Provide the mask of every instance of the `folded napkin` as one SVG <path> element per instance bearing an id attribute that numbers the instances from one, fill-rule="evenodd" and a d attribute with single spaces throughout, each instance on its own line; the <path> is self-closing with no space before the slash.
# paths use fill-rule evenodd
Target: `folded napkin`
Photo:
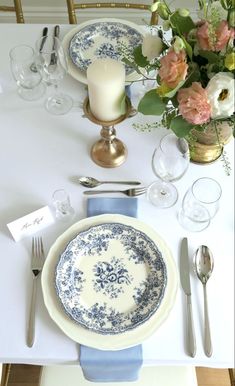
<path id="1" fill-rule="evenodd" d="M 84 377 L 91 382 L 118 382 L 135 381 L 138 379 L 139 371 L 142 365 L 143 360 L 142 357 L 142 345 L 138 345 L 130 348 L 114 351 L 105 350 L 100 350 L 82 345 L 80 347 L 80 362 Z M 137 216 L 137 198 L 89 198 L 87 204 L 87 217 L 92 216 L 109 213 L 114 214 L 121 214 L 133 217 Z"/>

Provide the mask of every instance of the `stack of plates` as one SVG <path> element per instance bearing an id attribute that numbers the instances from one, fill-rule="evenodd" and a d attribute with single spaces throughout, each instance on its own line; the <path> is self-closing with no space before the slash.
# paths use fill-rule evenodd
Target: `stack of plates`
<path id="1" fill-rule="evenodd" d="M 121 61 L 123 49 L 124 46 L 126 55 L 133 52 L 133 49 L 142 43 L 143 33 L 143 29 L 134 23 L 122 20 L 108 18 L 110 19 L 100 19 L 93 21 L 84 22 L 67 33 L 64 38 L 62 43 L 65 51 L 68 57 L 68 71 L 70 75 L 80 82 L 87 84 L 86 71 L 88 66 L 97 58 L 112 58 Z M 130 82 L 141 78 L 140 74 L 138 74 L 131 68 L 125 65 L 126 71 L 126 81 Z"/>
<path id="2" fill-rule="evenodd" d="M 42 271 L 42 284 L 44 300 L 49 313 L 57 325 L 71 338 L 75 341 L 88 346 L 106 350 L 116 350 L 133 346 L 142 342 L 152 334 L 167 317 L 174 303 L 177 287 L 177 277 L 176 268 L 169 249 L 163 240 L 153 229 L 136 219 L 130 217 L 110 214 L 92 217 L 79 221 L 58 238 L 50 250 Z M 110 337 L 104 340 L 104 335 Z"/>

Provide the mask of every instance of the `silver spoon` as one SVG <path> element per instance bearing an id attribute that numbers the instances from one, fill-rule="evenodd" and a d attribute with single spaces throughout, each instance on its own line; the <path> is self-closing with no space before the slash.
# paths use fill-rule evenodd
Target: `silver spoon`
<path id="1" fill-rule="evenodd" d="M 76 178 L 76 182 L 77 181 L 82 185 L 89 188 L 93 188 L 98 186 L 102 184 L 112 183 L 113 184 L 118 184 L 135 185 L 140 185 L 141 183 L 137 181 L 100 181 L 92 177 L 79 177 L 81 178 Z"/>
<path id="2" fill-rule="evenodd" d="M 212 354 L 212 346 L 210 330 L 208 310 L 207 297 L 206 286 L 207 282 L 211 275 L 214 266 L 214 262 L 212 254 L 209 248 L 205 245 L 201 245 L 196 251 L 194 257 L 194 261 L 197 275 L 199 279 L 203 284 L 204 302 L 204 349 L 207 356 L 210 357 Z"/>

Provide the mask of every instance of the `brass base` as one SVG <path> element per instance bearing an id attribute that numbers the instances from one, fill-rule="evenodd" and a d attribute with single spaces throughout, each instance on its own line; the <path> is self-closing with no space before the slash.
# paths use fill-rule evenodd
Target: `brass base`
<path id="1" fill-rule="evenodd" d="M 194 142 L 190 150 L 190 158 L 191 162 L 199 164 L 207 164 L 212 163 L 219 159 L 223 152 L 223 147 L 220 147 L 222 146 L 218 144 L 210 145 L 202 144 L 198 142 Z"/>
<path id="2" fill-rule="evenodd" d="M 107 168 L 111 168 L 120 166 L 125 160 L 127 156 L 127 150 L 125 146 L 122 141 L 116 138 L 114 138 L 111 143 L 106 141 L 108 140 L 102 139 L 98 140 L 92 147 L 90 152 L 92 160 L 97 164 L 100 166 Z"/>
<path id="3" fill-rule="evenodd" d="M 114 124 L 122 122 L 125 118 L 129 116 L 131 105 L 130 100 L 126 97 L 126 112 L 115 120 L 107 122 L 101 121 L 96 118 L 91 112 L 88 98 L 86 98 L 83 105 L 84 112 L 87 117 L 93 122 L 103 126 L 100 132 L 101 138 L 92 146 L 91 151 L 91 157 L 94 162 L 100 166 L 107 168 L 111 168 L 120 166 L 125 160 L 127 156 L 127 150 L 123 142 L 116 138 L 116 131 L 114 127 Z"/>

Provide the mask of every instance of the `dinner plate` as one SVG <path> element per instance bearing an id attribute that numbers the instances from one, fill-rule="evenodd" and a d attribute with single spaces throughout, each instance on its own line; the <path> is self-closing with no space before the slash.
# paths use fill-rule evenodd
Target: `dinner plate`
<path id="1" fill-rule="evenodd" d="M 65 35 L 62 41 L 62 45 L 64 49 L 68 59 L 68 73 L 75 79 L 82 83 L 87 84 L 86 70 L 80 68 L 75 64 L 70 56 L 70 44 L 73 38 L 79 35 L 80 31 L 86 31 L 93 27 L 92 26 L 97 24 L 97 20 L 93 20 L 82 23 L 71 30 Z M 105 23 L 112 23 L 112 25 L 121 25 L 125 28 L 129 28 L 142 36 L 144 35 L 144 29 L 140 26 L 139 26 L 134 23 L 127 21 L 118 19 L 108 18 L 99 18 L 99 24 L 105 25 Z M 141 75 L 134 71 L 126 74 L 126 82 L 132 82 L 141 79 L 142 77 Z M 97 41 L 95 45 L 97 48 Z M 99 55 L 96 53 L 96 57 Z M 88 57 L 90 54 L 90 50 L 89 52 Z"/>
<path id="2" fill-rule="evenodd" d="M 144 341 L 156 330 L 167 317 L 174 303 L 178 284 L 178 279 L 175 264 L 170 251 L 163 239 L 150 227 L 137 219 L 126 216 L 109 214 L 92 217 L 79 221 L 62 234 L 52 246 L 46 259 L 42 273 L 42 286 L 44 301 L 50 316 L 63 332 L 76 342 L 92 347 L 105 350 L 116 350 L 133 346 Z M 104 335 L 108 335 L 108 339 L 104 339 Z"/>
<path id="3" fill-rule="evenodd" d="M 80 233 L 71 240 L 59 258 L 55 273 L 55 284 L 57 294 L 66 313 L 76 322 L 93 331 L 105 334 L 117 334 L 134 328 L 149 319 L 159 306 L 163 297 L 167 280 L 166 266 L 157 245 L 144 233 L 130 226 L 119 223 L 105 223 L 91 227 L 87 230 Z"/>

